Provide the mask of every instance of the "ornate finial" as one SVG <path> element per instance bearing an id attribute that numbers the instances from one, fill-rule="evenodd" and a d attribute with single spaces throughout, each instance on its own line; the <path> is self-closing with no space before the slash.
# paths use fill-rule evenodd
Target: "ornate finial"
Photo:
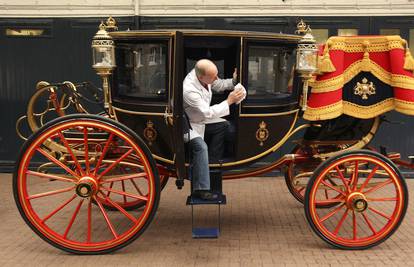
<path id="1" fill-rule="evenodd" d="M 114 31 L 118 30 L 118 27 L 116 25 L 116 20 L 111 16 L 107 19 L 106 24 L 107 26 L 105 27 L 109 30 L 116 30 Z"/>
<path id="2" fill-rule="evenodd" d="M 297 34 L 303 34 L 310 33 L 311 31 L 310 27 L 301 19 L 297 25 L 297 30 L 294 32 Z"/>
<path id="3" fill-rule="evenodd" d="M 106 26 L 104 22 L 102 20 L 99 26 L 99 30 L 106 30 Z"/>

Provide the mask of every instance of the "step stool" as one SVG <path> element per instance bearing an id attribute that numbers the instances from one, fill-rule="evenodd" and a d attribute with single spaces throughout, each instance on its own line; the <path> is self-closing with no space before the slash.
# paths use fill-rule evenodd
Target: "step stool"
<path id="1" fill-rule="evenodd" d="M 186 204 L 191 206 L 191 214 L 192 236 L 194 238 L 216 238 L 220 235 L 221 221 L 221 215 L 220 206 L 226 204 L 226 196 L 222 192 L 222 176 L 220 170 L 210 170 L 210 184 L 212 192 L 218 195 L 218 198 L 213 200 L 205 200 L 195 197 L 192 195 L 188 196 L 187 199 Z M 194 205 L 217 205 L 218 210 L 217 221 L 217 225 L 214 227 L 196 227 L 194 221 L 195 216 L 194 213 Z"/>

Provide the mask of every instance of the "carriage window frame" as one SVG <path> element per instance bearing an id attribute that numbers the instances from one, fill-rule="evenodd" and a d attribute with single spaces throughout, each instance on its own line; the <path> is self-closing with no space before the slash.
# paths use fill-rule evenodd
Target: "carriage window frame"
<path id="1" fill-rule="evenodd" d="M 292 61 L 295 62 L 296 60 L 296 51 L 297 43 L 290 43 L 285 40 L 267 40 L 247 39 L 246 37 L 245 42 L 243 56 L 243 71 L 242 84 L 246 86 L 247 94 L 246 99 L 242 103 L 241 108 L 243 109 L 247 108 L 268 107 L 276 107 L 291 106 L 297 104 L 298 100 L 298 90 L 296 89 L 298 86 L 298 82 L 296 70 L 292 69 L 293 76 L 292 85 L 292 91 L 285 96 L 265 97 L 256 97 L 258 98 L 249 97 L 249 53 L 249 48 L 253 46 L 265 46 L 277 48 L 281 50 L 288 50 L 292 51 L 293 56 Z M 294 68 L 294 63 L 293 64 L 293 68 Z"/>
<path id="2" fill-rule="evenodd" d="M 170 97 L 171 80 L 172 48 L 171 37 L 156 37 L 140 36 L 139 38 L 129 39 L 124 39 L 116 40 L 115 43 L 116 55 L 118 55 L 117 46 L 123 44 L 134 46 L 135 45 L 158 45 L 156 50 L 156 55 L 152 55 L 153 49 L 147 55 L 148 67 L 156 67 L 162 63 L 162 57 L 164 57 L 165 66 L 163 66 L 165 77 L 165 88 L 160 89 L 165 89 L 165 93 L 158 95 L 155 93 L 151 95 L 138 94 L 134 95 L 121 93 L 119 87 L 119 65 L 115 68 L 113 76 L 112 85 L 113 98 L 124 103 L 132 103 L 148 105 L 167 105 Z M 145 67 L 144 66 L 145 56 L 142 49 L 138 48 L 135 52 L 132 58 L 132 65 L 133 63 L 132 71 L 136 72 Z M 118 60 L 117 65 L 120 63 Z M 116 85 L 115 81 L 118 81 Z"/>

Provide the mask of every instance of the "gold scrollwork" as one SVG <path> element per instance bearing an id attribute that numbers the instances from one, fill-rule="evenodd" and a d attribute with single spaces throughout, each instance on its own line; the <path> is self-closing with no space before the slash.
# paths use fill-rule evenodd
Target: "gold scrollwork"
<path id="1" fill-rule="evenodd" d="M 363 77 L 362 82 L 363 83 L 357 82 L 357 84 L 354 88 L 354 94 L 357 95 L 361 96 L 364 100 L 368 99 L 368 95 L 372 95 L 376 94 L 376 89 L 373 83 L 374 82 L 368 82 L 368 81 L 365 77 L 364 79 Z"/>
<path id="2" fill-rule="evenodd" d="M 262 146 L 263 146 L 263 142 L 267 140 L 269 136 L 269 132 L 266 127 L 267 127 L 267 124 L 263 121 L 259 124 L 259 128 L 256 132 L 256 139 L 260 142 L 259 145 Z"/>
<path id="3" fill-rule="evenodd" d="M 144 136 L 147 141 L 149 145 L 153 145 L 151 144 L 156 140 L 157 136 L 157 132 L 154 127 L 154 123 L 150 120 L 149 120 L 146 125 L 148 126 L 144 129 Z"/>

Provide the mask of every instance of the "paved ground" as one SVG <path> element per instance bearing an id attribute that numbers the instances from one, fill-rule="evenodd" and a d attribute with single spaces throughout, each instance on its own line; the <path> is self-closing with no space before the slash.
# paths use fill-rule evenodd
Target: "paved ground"
<path id="1" fill-rule="evenodd" d="M 363 251 L 343 251 L 329 247 L 312 232 L 306 221 L 302 206 L 289 193 L 282 178 L 251 178 L 242 180 L 226 181 L 224 187 L 228 200 L 228 205 L 222 208 L 222 234 L 219 239 L 209 240 L 196 240 L 191 238 L 191 217 L 190 208 L 185 203 L 188 187 L 180 191 L 176 189 L 173 182 L 169 183 L 163 192 L 159 209 L 155 219 L 149 229 L 131 245 L 111 255 L 89 256 L 76 256 L 61 252 L 40 239 L 28 228 L 19 215 L 12 198 L 11 175 L 1 174 L 0 179 L 2 183 L 0 190 L 0 237 L 0 266 L 13 266 L 17 265 L 28 266 L 54 266 L 58 265 L 69 266 L 123 266 L 127 265 L 136 266 L 306 266 L 345 266 L 360 265 L 369 266 L 414 265 L 414 205 L 411 201 L 405 220 L 397 232 L 382 245 Z M 409 180 L 408 185 L 412 196 L 414 192 L 414 180 Z"/>

